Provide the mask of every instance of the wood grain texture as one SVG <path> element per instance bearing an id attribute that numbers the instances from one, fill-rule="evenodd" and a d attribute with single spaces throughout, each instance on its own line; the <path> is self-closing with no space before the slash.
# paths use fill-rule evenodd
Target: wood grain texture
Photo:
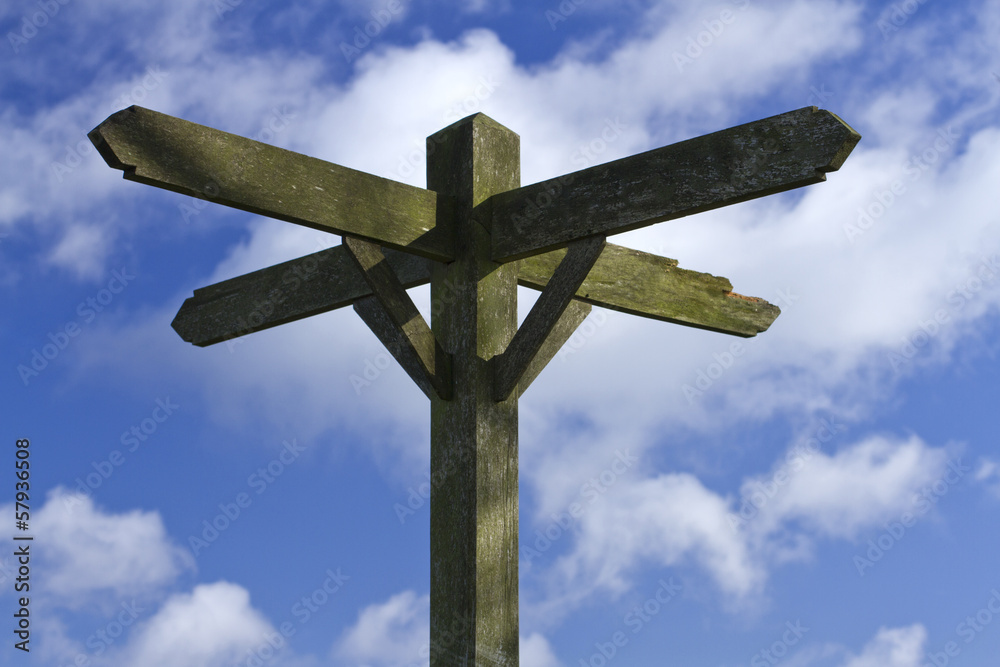
<path id="1" fill-rule="evenodd" d="M 601 237 L 592 237 L 570 244 L 561 261 L 552 273 L 539 297 L 517 331 L 509 346 L 502 354 L 494 357 L 491 363 L 494 373 L 494 399 L 501 402 L 510 396 L 547 339 L 566 308 L 580 288 L 605 246 L 605 239 Z"/>
<path id="2" fill-rule="evenodd" d="M 109 166 L 125 171 L 124 178 L 327 232 L 352 235 L 369 241 L 447 262 L 454 254 L 454 235 L 450 202 L 432 192 L 317 159 L 135 106 L 113 114 L 88 135 Z"/>
<path id="3" fill-rule="evenodd" d="M 744 337 L 751 337 L 767 329 L 780 313 L 780 309 L 761 299 L 734 294 L 729 279 L 678 268 L 675 260 L 608 243 L 575 296 L 577 300 L 614 310 L 682 325 Z M 545 287 L 567 250 L 560 250 L 517 261 L 518 280 L 521 285 L 541 289 Z"/>
<path id="4" fill-rule="evenodd" d="M 562 247 L 572 241 L 594 235 L 610 235 L 823 181 L 827 172 L 838 170 L 861 136 L 831 112 L 807 107 L 575 172 L 565 176 L 494 195 L 489 204 L 493 239 L 492 258 L 501 263 Z"/>
<path id="5" fill-rule="evenodd" d="M 516 396 L 502 402 L 493 401 L 489 360 L 506 349 L 517 328 L 515 266 L 499 266 L 490 260 L 491 243 L 487 229 L 474 217 L 474 208 L 492 194 L 519 186 L 519 137 L 482 114 L 477 113 L 428 138 L 428 187 L 458 200 L 456 258 L 451 264 L 434 264 L 431 285 L 432 329 L 445 350 L 452 354 L 454 397 L 451 401 L 431 399 L 431 472 L 436 481 L 431 490 L 431 600 L 430 605 L 431 667 L 453 667 L 457 665 L 515 667 L 519 660 L 518 602 L 518 425 Z"/>
<path id="6" fill-rule="evenodd" d="M 344 237 L 343 244 L 366 280 L 374 296 L 355 301 L 354 308 L 414 381 L 430 397 L 433 393 L 445 400 L 451 400 L 452 390 L 450 356 L 442 350 L 430 328 L 407 293 L 377 245 L 358 239 Z"/>
<path id="7" fill-rule="evenodd" d="M 207 346 L 346 306 L 361 298 L 372 295 L 371 289 L 343 246 L 338 246 L 199 289 L 183 303 L 171 325 L 183 339 L 198 346 Z M 384 253 L 389 264 L 403 286 L 407 288 L 425 284 L 430 281 L 430 261 L 418 256 L 386 249 Z"/>

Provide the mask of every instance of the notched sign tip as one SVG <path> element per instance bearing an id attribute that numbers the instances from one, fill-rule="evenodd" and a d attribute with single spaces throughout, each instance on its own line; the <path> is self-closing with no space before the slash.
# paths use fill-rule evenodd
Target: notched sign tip
<path id="1" fill-rule="evenodd" d="M 822 113 L 826 114 L 836 123 L 843 134 L 843 139 L 842 143 L 827 165 L 818 170 L 824 172 L 830 172 L 839 170 L 857 145 L 862 137 L 859 133 L 836 114 L 830 111 L 814 107 L 816 113 Z"/>
<path id="2" fill-rule="evenodd" d="M 115 130 L 129 122 L 142 108 L 134 105 L 114 113 L 87 134 L 91 142 L 109 167 L 124 171 L 126 179 L 130 173 L 134 173 L 136 166 L 123 161 L 112 144 L 116 143 Z"/>

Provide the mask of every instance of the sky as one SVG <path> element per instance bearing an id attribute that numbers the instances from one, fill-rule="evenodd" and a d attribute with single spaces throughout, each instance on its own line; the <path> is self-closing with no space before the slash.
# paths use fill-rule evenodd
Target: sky
<path id="1" fill-rule="evenodd" d="M 757 2 L 440 0 L 90 2 L 9 0 L 0 5 L 0 282 L 6 313 L 0 324 L 2 419 L 0 601 L 4 616 L 0 665 L 378 667 L 426 665 L 429 630 L 429 402 L 349 307 L 202 349 L 183 342 L 169 324 L 192 290 L 338 244 L 335 236 L 123 180 L 93 149 L 85 135 L 112 113 L 134 104 L 423 188 L 426 136 L 479 111 L 520 134 L 524 185 L 808 105 L 835 112 L 864 137 L 841 169 L 825 183 L 613 236 L 611 242 L 676 259 L 681 267 L 728 277 L 737 292 L 766 299 L 783 311 L 768 331 L 746 340 L 596 308 L 520 401 L 520 663 L 525 667 L 587 666 L 992 667 L 1000 650 L 1000 538 L 1000 452 L 993 415 L 1000 378 L 1000 214 L 995 203 L 1000 176 L 1000 4 L 994 0 L 864 2 L 833 0 Z M 28 459 L 28 532 L 15 528 L 16 462 Z M 17 592 L 16 536 L 31 534 L 29 592 Z M 29 596 L 30 653 L 16 649 L 15 616 Z M 429 289 L 410 290 L 418 306 L 429 312 Z M 538 293 L 519 291 L 522 319 Z"/>

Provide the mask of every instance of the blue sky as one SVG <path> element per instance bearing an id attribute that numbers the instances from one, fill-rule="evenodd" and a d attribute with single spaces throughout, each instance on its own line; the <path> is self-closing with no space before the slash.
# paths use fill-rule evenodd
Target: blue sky
<path id="1" fill-rule="evenodd" d="M 419 492 L 429 473 L 428 403 L 350 308 L 202 349 L 183 342 L 168 325 L 192 290 L 339 243 L 340 238 L 124 181 L 91 149 L 85 133 L 119 109 L 135 104 L 422 187 L 425 137 L 467 114 L 482 111 L 521 135 L 524 184 L 804 106 L 830 108 L 864 136 L 845 166 L 824 184 L 615 236 L 613 242 L 678 259 L 682 267 L 727 276 L 737 291 L 777 303 L 783 312 L 768 332 L 748 341 L 597 309 L 520 401 L 521 664 L 527 667 L 684 664 L 819 667 L 993 666 L 1000 651 L 1000 574 L 997 570 L 1000 456 L 993 416 L 1000 373 L 1000 227 L 995 194 L 1000 178 L 1000 4 L 995 2 L 673 1 L 526 3 L 511 0 L 133 3 L 11 0 L 0 6 L 0 139 L 0 264 L 4 465 L 13 472 L 16 439 L 31 440 L 32 636 L 30 656 L 15 650 L 8 630 L 0 650 L 2 664 L 372 666 L 427 664 L 430 513 Z M 6 547 L 0 560 L 2 608 L 14 613 L 14 564 Z M 0 512 L 13 535 L 13 474 L 6 473 Z M 598 151 L 584 152 L 610 125 L 617 129 Z M 429 307 L 425 288 L 411 291 L 419 307 Z M 522 291 L 522 317 L 536 295 Z"/>

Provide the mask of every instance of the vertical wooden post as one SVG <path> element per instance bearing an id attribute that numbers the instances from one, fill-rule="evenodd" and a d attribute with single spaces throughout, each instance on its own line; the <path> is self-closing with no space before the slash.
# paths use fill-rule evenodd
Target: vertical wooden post
<path id="1" fill-rule="evenodd" d="M 516 264 L 498 265 L 491 260 L 491 241 L 487 215 L 473 215 L 473 208 L 494 194 L 520 186 L 519 135 L 478 113 L 428 137 L 428 189 L 456 198 L 458 204 L 456 258 L 451 264 L 435 266 L 431 282 L 432 328 L 438 342 L 452 357 L 453 398 L 447 401 L 431 395 L 431 566 L 430 667 L 485 666 L 517 667 L 519 659 L 518 599 L 518 430 L 517 391 L 501 403 L 494 400 L 492 370 L 487 361 L 504 351 L 517 330 Z"/>

